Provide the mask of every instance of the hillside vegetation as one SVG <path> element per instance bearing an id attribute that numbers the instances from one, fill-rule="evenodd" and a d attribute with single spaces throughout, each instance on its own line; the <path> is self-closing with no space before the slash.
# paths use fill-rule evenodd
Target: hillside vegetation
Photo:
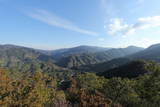
<path id="1" fill-rule="evenodd" d="M 73 52 L 72 55 L 62 57 L 58 60 L 48 53 L 48 51 L 39 50 L 23 47 L 11 45 L 0 45 L 0 107 L 64 107 L 68 106 L 73 107 L 136 107 L 159 107 L 160 103 L 160 76 L 159 51 L 160 47 L 158 44 L 150 47 L 146 49 L 131 47 L 126 48 L 122 49 L 107 49 L 95 51 L 90 53 L 85 51 L 78 53 Z M 62 49 L 57 52 L 62 52 Z"/>
<path id="2" fill-rule="evenodd" d="M 86 65 L 95 64 L 101 63 L 107 61 L 109 61 L 116 58 L 120 58 L 126 56 L 140 51 L 144 49 L 143 48 L 135 47 L 131 46 L 126 48 L 110 49 L 106 50 L 108 51 L 94 52 L 95 53 L 89 52 L 89 54 L 87 50 L 87 52 L 80 53 L 82 52 L 74 54 L 63 57 L 56 63 L 60 66 L 61 66 L 69 68 L 77 68 L 77 67 Z"/>
<path id="3" fill-rule="evenodd" d="M 61 102 L 62 106 L 68 102 L 70 103 L 79 105 L 79 107 L 97 107 L 101 105 L 103 107 L 142 107 L 146 106 L 153 107 L 159 107 L 160 103 L 160 97 L 159 93 L 160 87 L 160 66 L 154 63 L 149 62 L 134 62 L 128 65 L 128 68 L 135 68 L 140 64 L 139 68 L 144 68 L 141 66 L 145 66 L 145 70 L 152 73 L 144 73 L 144 69 L 137 69 L 141 73 L 135 76 L 135 74 L 131 73 L 126 74 L 122 73 L 118 76 L 111 78 L 106 78 L 99 76 L 97 76 L 93 73 L 82 73 L 68 79 L 64 81 L 58 81 L 53 77 L 48 75 L 41 72 L 37 72 L 30 74 L 22 72 L 18 73 L 18 79 L 15 73 L 19 72 L 13 72 L 6 70 L 1 69 L 0 72 L 0 106 L 3 107 L 44 107 L 48 105 L 53 105 L 57 104 Z M 126 69 L 120 68 L 120 71 L 128 70 L 130 69 Z M 137 73 L 136 69 L 131 72 Z M 131 78 L 133 79 L 128 79 Z"/>

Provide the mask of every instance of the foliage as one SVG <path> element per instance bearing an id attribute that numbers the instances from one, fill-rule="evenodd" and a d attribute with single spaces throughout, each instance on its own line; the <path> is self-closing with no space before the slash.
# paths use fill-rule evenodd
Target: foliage
<path id="1" fill-rule="evenodd" d="M 142 77 L 140 77 L 137 81 L 137 83 L 136 90 L 142 100 L 144 100 L 144 102 L 149 104 L 153 106 L 157 106 L 160 105 L 160 70 L 155 71 L 153 74 L 150 75 L 146 75 Z"/>
<path id="2" fill-rule="evenodd" d="M 65 101 L 65 96 L 63 92 L 64 91 L 57 91 L 56 88 L 56 82 L 55 80 L 40 72 L 36 72 L 34 75 L 30 75 L 25 77 L 23 77 L 23 79 L 14 80 L 10 78 L 7 74 L 7 71 L 3 70 L 0 70 L 0 106 L 3 107 L 42 107 L 47 103 L 51 103 L 59 101 Z"/>
<path id="3" fill-rule="evenodd" d="M 76 80 L 72 78 L 71 81 L 70 87 L 68 88 L 67 93 L 67 100 L 72 103 L 74 104 L 76 103 L 80 105 L 82 107 L 99 107 L 97 106 L 106 107 L 110 107 L 110 106 L 112 102 L 110 99 L 105 98 L 105 96 L 103 96 L 100 92 L 96 91 L 95 85 L 94 87 L 93 82 L 92 85 L 88 87 L 89 84 L 84 85 L 83 84 L 84 88 L 80 87 Z M 86 74 L 88 76 L 92 75 L 93 77 L 93 74 Z M 81 75 L 84 76 L 85 74 Z"/>
<path id="4" fill-rule="evenodd" d="M 98 75 L 103 76 L 107 78 L 117 77 L 128 78 L 135 78 L 141 75 L 147 74 L 148 72 L 148 74 L 154 72 L 156 68 L 157 69 L 160 68 L 155 62 L 151 61 L 137 60 L 139 61 L 133 61 L 122 66 L 111 69 L 100 73 L 98 73 Z"/>
<path id="5" fill-rule="evenodd" d="M 93 92 L 95 90 L 99 90 L 103 88 L 103 84 L 107 81 L 105 79 L 97 76 L 93 73 L 83 73 L 85 74 L 78 75 L 77 79 L 77 83 L 79 88 L 82 88 L 89 92 Z"/>
<path id="6" fill-rule="evenodd" d="M 113 102 L 113 104 L 115 104 L 119 103 L 123 105 L 129 107 L 127 106 L 131 107 L 132 104 L 133 106 L 133 103 L 137 103 L 139 100 L 138 96 L 134 89 L 135 81 L 132 81 L 128 79 L 114 78 L 111 79 L 107 82 L 105 84 L 102 90 L 102 93 L 108 98 L 110 98 Z"/>
<path id="7" fill-rule="evenodd" d="M 139 61 L 131 63 L 127 69 L 136 67 L 138 69 L 131 69 L 131 71 L 135 71 L 134 74 L 138 70 L 140 72 L 145 70 L 147 72 L 142 75 L 136 76 L 138 77 L 132 79 L 128 78 L 114 77 L 109 79 L 102 77 L 98 76 L 93 73 L 60 72 L 55 75 L 50 74 L 42 72 L 24 72 L 12 71 L 1 69 L 0 72 L 0 107 L 44 107 L 49 104 L 54 104 L 52 105 L 61 104 L 67 104 L 67 102 L 72 104 L 76 104 L 82 107 L 99 107 L 97 106 L 106 107 L 142 107 L 146 106 L 151 107 L 159 107 L 160 103 L 160 66 L 154 62 Z M 127 67 L 127 65 L 123 66 Z M 120 71 L 123 69 L 119 69 Z M 122 74 L 125 75 L 127 74 Z"/>

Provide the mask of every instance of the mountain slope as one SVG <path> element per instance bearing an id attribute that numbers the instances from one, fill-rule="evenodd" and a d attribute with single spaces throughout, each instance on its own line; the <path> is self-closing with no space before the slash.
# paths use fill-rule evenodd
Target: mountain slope
<path id="1" fill-rule="evenodd" d="M 54 61 L 52 57 L 48 56 L 37 51 L 33 49 L 24 47 L 17 46 L 11 45 L 0 45 L 0 67 L 5 68 L 3 67 L 8 68 L 12 68 L 17 69 L 21 71 L 34 71 L 39 70 L 39 71 L 43 70 L 48 71 L 61 70 L 61 67 L 58 67 L 58 66 L 54 64 Z"/>
<path id="2" fill-rule="evenodd" d="M 115 68 L 121 66 L 130 62 L 131 60 L 127 58 L 117 58 L 115 59 L 101 63 L 88 65 L 77 67 L 76 69 L 80 71 L 87 72 L 103 72 L 107 70 Z"/>
<path id="3" fill-rule="evenodd" d="M 136 47 L 132 46 L 126 48 L 110 49 L 109 50 L 101 52 L 89 53 L 82 53 L 70 55 L 66 57 L 62 57 L 57 63 L 60 67 L 61 66 L 69 68 L 76 68 L 80 66 L 94 64 L 103 63 L 101 62 L 109 61 L 113 59 L 123 57 L 137 52 L 143 50 L 143 48 Z"/>
<path id="4" fill-rule="evenodd" d="M 92 46 L 87 46 L 83 45 L 85 46 L 80 46 L 72 48 L 68 48 L 55 50 L 51 51 L 44 51 L 42 52 L 48 55 L 53 56 L 55 60 L 59 60 L 64 57 L 66 57 L 72 55 L 79 54 L 88 53 L 92 53 L 105 51 L 110 49 L 111 48 L 107 48 Z"/>
<path id="5" fill-rule="evenodd" d="M 122 58 L 118 58 L 108 61 L 107 61 L 103 63 L 91 65 L 85 66 L 83 66 L 77 69 L 84 71 L 84 70 L 88 71 L 97 72 L 102 72 L 113 68 L 116 67 L 120 66 L 135 60 L 152 60 L 158 62 L 160 62 L 160 44 L 156 44 L 154 45 L 153 45 L 143 50 L 136 53 L 134 53 L 130 55 L 126 56 Z"/>
<path id="6" fill-rule="evenodd" d="M 159 64 L 153 63 L 155 62 L 145 61 L 135 61 L 128 63 L 122 66 L 111 69 L 103 72 L 97 73 L 99 76 L 103 76 L 107 78 L 117 77 L 128 78 L 133 78 L 137 77 L 141 75 L 143 75 L 147 73 L 152 73 L 154 69 L 154 68 L 158 67 Z"/>
<path id="7" fill-rule="evenodd" d="M 160 62 L 160 44 L 154 44 L 156 45 L 152 45 L 146 49 L 142 51 L 136 53 L 128 56 L 127 58 L 129 58 L 133 60 L 135 59 L 139 59 L 152 60 Z"/>

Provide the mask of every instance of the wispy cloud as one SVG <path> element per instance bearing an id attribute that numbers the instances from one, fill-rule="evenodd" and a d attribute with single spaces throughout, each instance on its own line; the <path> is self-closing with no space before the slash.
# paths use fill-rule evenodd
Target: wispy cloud
<path id="1" fill-rule="evenodd" d="M 99 34 L 96 32 L 84 29 L 81 28 L 76 25 L 70 21 L 61 17 L 58 16 L 53 13 L 50 12 L 42 9 L 33 9 L 32 11 L 28 12 L 27 11 L 27 15 L 35 19 L 50 25 L 53 26 L 61 28 L 68 30 L 77 32 L 89 35 L 96 36 Z"/>
<path id="2" fill-rule="evenodd" d="M 151 17 L 146 17 L 137 19 L 137 22 L 133 24 L 125 24 L 123 21 L 123 19 L 115 18 L 116 19 L 111 19 L 111 22 L 108 26 L 108 31 L 109 29 L 108 33 L 112 35 L 116 35 L 118 34 L 126 36 L 129 35 L 136 33 L 138 30 L 143 30 L 151 28 L 160 27 L 160 16 L 153 16 Z"/>

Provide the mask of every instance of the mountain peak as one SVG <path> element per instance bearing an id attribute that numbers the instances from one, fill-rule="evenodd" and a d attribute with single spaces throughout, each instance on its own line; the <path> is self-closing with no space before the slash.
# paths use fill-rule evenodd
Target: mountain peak
<path id="1" fill-rule="evenodd" d="M 144 49 L 144 48 L 132 45 L 127 47 L 128 48 L 139 48 Z"/>

